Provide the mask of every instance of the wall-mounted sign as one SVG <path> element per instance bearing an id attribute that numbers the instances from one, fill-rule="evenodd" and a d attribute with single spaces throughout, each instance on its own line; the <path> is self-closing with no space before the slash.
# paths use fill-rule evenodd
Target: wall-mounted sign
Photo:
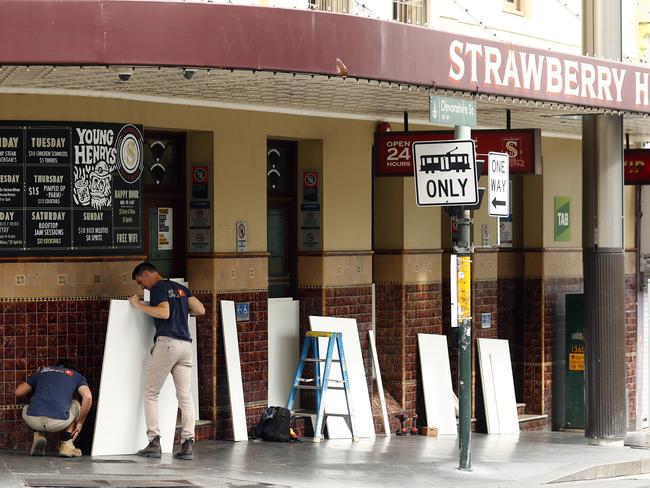
<path id="1" fill-rule="evenodd" d="M 46 122 L 33 123 L 21 122 L 5 122 L 0 127 L 0 253 L 47 254 L 65 254 L 71 250 L 81 254 L 142 253 L 141 213 L 143 157 L 141 127 L 132 125 Z"/>
<path id="2" fill-rule="evenodd" d="M 158 250 L 173 250 L 173 209 L 169 207 L 158 207 Z"/>
<path id="3" fill-rule="evenodd" d="M 318 170 L 303 170 L 302 191 L 300 213 L 300 227 L 301 231 L 300 248 L 301 251 L 316 251 L 321 249 L 321 213 L 319 199 L 319 174 Z"/>
<path id="4" fill-rule="evenodd" d="M 206 200 L 209 198 L 208 177 L 208 166 L 204 165 L 192 165 L 192 184 L 191 188 L 192 200 Z"/>
<path id="5" fill-rule="evenodd" d="M 450 97 L 446 97 L 430 95 L 429 120 L 433 124 L 466 126 L 473 127 L 477 126 L 477 117 L 476 102 L 472 100 L 466 100 Z"/>
<path id="6" fill-rule="evenodd" d="M 511 130 L 473 130 L 470 135 L 475 142 L 477 155 L 486 155 L 490 152 L 506 153 L 509 157 L 509 174 L 541 174 L 541 131 L 537 129 L 513 129 Z M 376 176 L 412 176 L 413 172 L 411 147 L 416 142 L 422 142 L 454 139 L 454 131 L 424 131 L 420 132 L 376 132 L 374 139 L 374 164 Z M 484 164 L 482 174 L 487 174 L 488 167 Z"/>
<path id="7" fill-rule="evenodd" d="M 246 321 L 250 320 L 250 302 L 235 302 L 235 313 L 237 322 L 242 321 Z"/>
<path id="8" fill-rule="evenodd" d="M 555 241 L 568 241 L 571 239 L 570 226 L 571 223 L 570 218 L 570 197 L 560 197 L 556 196 L 554 199 L 555 215 L 554 233 Z"/>
<path id="9" fill-rule="evenodd" d="M 247 252 L 248 248 L 248 234 L 247 221 L 241 220 L 236 222 L 236 244 L 237 252 Z"/>
<path id="10" fill-rule="evenodd" d="M 190 252 L 195 252 L 199 253 L 204 252 L 210 252 L 210 229 L 198 228 L 196 229 L 190 229 Z"/>
<path id="11" fill-rule="evenodd" d="M 629 149 L 624 151 L 624 183 L 631 185 L 637 184 L 639 185 L 650 184 L 650 149 Z"/>

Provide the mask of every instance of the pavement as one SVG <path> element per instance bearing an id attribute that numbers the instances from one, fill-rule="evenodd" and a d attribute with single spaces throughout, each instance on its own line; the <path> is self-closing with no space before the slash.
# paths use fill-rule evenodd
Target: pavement
<path id="1" fill-rule="evenodd" d="M 306 440 L 302 443 L 286 443 L 205 441 L 195 444 L 194 461 L 175 460 L 166 453 L 160 460 L 128 456 L 83 457 L 78 459 L 65 459 L 51 456 L 31 457 L 22 451 L 0 451 L 0 488 L 31 486 L 82 487 L 87 488 L 120 486 L 134 488 L 181 487 L 185 486 L 267 488 L 283 487 L 302 488 L 337 487 L 338 483 L 344 483 L 345 488 L 366 487 L 488 487 L 541 487 L 554 488 L 589 486 L 623 488 L 650 487 L 650 449 L 625 447 L 605 447 L 588 445 L 581 433 L 545 432 L 524 432 L 515 436 L 490 436 L 483 434 L 472 434 L 472 472 L 458 471 L 458 449 L 455 437 L 383 437 L 355 442 L 344 440 L 327 440 L 317 444 Z"/>

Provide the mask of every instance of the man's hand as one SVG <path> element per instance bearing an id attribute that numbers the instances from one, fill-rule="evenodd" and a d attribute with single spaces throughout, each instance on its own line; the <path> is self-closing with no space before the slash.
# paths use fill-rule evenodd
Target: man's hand
<path id="1" fill-rule="evenodd" d="M 129 301 L 133 307 L 138 308 L 141 304 L 139 296 L 136 294 L 135 294 L 129 298 Z"/>
<path id="2" fill-rule="evenodd" d="M 79 422 L 77 421 L 74 429 L 71 434 L 72 435 L 72 439 L 73 441 L 76 440 L 77 437 L 81 431 L 83 426 L 83 422 Z"/>

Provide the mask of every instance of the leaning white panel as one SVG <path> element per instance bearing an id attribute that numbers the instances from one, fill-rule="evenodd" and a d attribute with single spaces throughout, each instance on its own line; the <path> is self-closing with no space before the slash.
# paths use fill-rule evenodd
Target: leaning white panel
<path id="1" fill-rule="evenodd" d="M 438 428 L 438 435 L 457 435 L 457 428 L 454 401 L 447 341 L 447 337 L 443 335 L 427 334 L 419 333 L 418 338 L 420 365 L 427 422 L 427 426 Z"/>
<path id="2" fill-rule="evenodd" d="M 483 395 L 488 434 L 519 434 L 519 427 L 513 378 L 508 341 L 496 339 L 477 339 Z"/>
<path id="3" fill-rule="evenodd" d="M 97 407 L 97 413 L 91 454 L 95 456 L 132 454 L 147 445 L 146 427 L 143 402 L 143 388 L 147 361 L 152 346 L 155 329 L 153 320 L 142 311 L 134 309 L 127 300 L 111 300 L 108 321 Z M 169 374 L 159 395 L 159 406 L 162 452 L 167 453 L 172 452 L 178 406 L 172 378 Z"/>
<path id="4" fill-rule="evenodd" d="M 238 342 L 237 329 L 234 301 L 221 300 L 221 306 L 223 330 L 228 381 L 229 395 L 233 425 L 233 431 L 234 441 L 244 441 L 248 440 L 246 419 L 241 372 L 240 358 Z"/>
<path id="5" fill-rule="evenodd" d="M 380 404 L 385 435 L 390 438 L 391 433 L 384 393 L 383 385 L 376 346 L 374 330 L 368 331 L 369 337 L 369 342 L 377 389 Z"/>
<path id="6" fill-rule="evenodd" d="M 299 357 L 300 340 L 299 335 L 299 301 L 285 298 L 273 298 L 268 300 L 268 406 L 286 406 Z M 298 409 L 298 397 L 293 407 Z"/>
<path id="7" fill-rule="evenodd" d="M 197 330 L 196 317 L 188 317 L 188 326 L 190 331 L 190 335 L 192 339 L 193 362 L 191 382 L 191 390 L 195 413 L 195 420 L 199 420 L 199 413 L 200 411 L 199 406 L 198 383 L 198 341 Z"/>
<path id="8" fill-rule="evenodd" d="M 360 438 L 376 438 L 371 406 L 356 319 L 345 318 L 310 316 L 310 326 L 313 331 L 342 332 L 344 351 L 350 384 L 351 396 L 351 402 L 354 414 L 356 435 Z M 325 410 L 329 413 L 347 413 L 344 390 L 329 390 L 326 395 L 325 402 Z M 351 433 L 347 426 L 344 418 L 338 417 L 327 417 L 328 438 L 351 438 Z M 319 339 L 320 356 L 324 359 L 327 351 L 327 339 Z M 330 377 L 334 379 L 341 379 L 340 369 L 335 363 L 331 369 Z M 335 348 L 334 358 L 339 359 Z"/>

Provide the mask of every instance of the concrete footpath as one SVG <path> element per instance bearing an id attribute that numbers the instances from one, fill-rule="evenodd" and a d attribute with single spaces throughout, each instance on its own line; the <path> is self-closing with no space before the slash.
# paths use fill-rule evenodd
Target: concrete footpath
<path id="1" fill-rule="evenodd" d="M 455 438 L 395 437 L 380 437 L 371 441 L 325 441 L 319 444 L 309 442 L 285 444 L 254 441 L 240 443 L 209 441 L 197 443 L 193 461 L 176 461 L 168 454 L 159 459 L 149 459 L 130 456 L 85 457 L 78 459 L 65 459 L 54 457 L 32 458 L 23 452 L 0 451 L 0 488 L 29 486 L 74 487 L 140 487 L 144 488 L 196 486 L 213 487 L 335 487 L 341 482 L 346 488 L 361 487 L 537 487 L 559 488 L 567 486 L 650 487 L 650 459 L 650 450 L 626 447 L 597 447 L 587 445 L 583 436 L 577 433 L 543 432 L 526 432 L 516 436 L 490 436 L 475 433 L 472 438 L 472 472 L 458 471 L 458 452 Z"/>

